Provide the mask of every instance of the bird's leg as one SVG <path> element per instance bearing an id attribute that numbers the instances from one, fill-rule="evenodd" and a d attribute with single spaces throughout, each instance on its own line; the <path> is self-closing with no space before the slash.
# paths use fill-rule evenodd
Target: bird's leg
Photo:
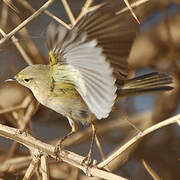
<path id="1" fill-rule="evenodd" d="M 58 154 L 62 152 L 62 145 L 63 141 L 64 141 L 69 137 L 75 133 L 78 129 L 78 128 L 77 124 L 73 121 L 71 119 L 71 123 L 70 124 L 72 128 L 71 132 L 69 133 L 59 140 L 55 147 L 55 151 L 54 152 L 57 157 L 60 155 Z"/>
<path id="2" fill-rule="evenodd" d="M 82 164 L 86 164 L 88 167 L 91 163 L 92 159 L 93 147 L 96 134 L 96 126 L 95 122 L 91 122 L 92 130 L 92 137 L 89 151 L 88 155 L 83 159 Z"/>

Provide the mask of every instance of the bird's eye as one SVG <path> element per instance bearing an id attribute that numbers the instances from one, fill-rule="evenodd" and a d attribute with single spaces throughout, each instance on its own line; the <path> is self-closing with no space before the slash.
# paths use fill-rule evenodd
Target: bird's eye
<path id="1" fill-rule="evenodd" d="M 26 83 L 30 81 L 30 79 L 26 78 L 24 80 Z"/>

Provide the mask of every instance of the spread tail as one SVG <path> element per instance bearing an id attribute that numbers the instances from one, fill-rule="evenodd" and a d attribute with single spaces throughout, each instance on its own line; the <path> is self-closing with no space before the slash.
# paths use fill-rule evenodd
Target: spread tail
<path id="1" fill-rule="evenodd" d="M 123 84 L 121 84 L 117 91 L 117 97 L 119 100 L 119 97 L 129 96 L 138 94 L 151 92 L 156 91 L 162 91 L 171 90 L 174 88 L 169 85 L 174 82 L 173 81 L 172 77 L 165 73 L 161 73 L 155 72 L 154 73 L 150 73 L 145 75 L 139 76 L 135 78 L 124 81 Z"/>

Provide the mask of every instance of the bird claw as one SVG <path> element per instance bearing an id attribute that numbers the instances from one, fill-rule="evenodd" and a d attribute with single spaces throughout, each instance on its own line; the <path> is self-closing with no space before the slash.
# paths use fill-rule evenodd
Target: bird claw
<path id="1" fill-rule="evenodd" d="M 56 157 L 56 161 L 59 161 L 60 159 L 60 155 L 62 155 L 62 148 L 63 150 L 62 145 L 63 140 L 61 138 L 56 145 L 54 151 L 54 153 Z"/>
<path id="2" fill-rule="evenodd" d="M 97 162 L 98 164 L 97 160 L 93 160 L 92 162 L 92 159 L 89 153 L 88 156 L 85 157 L 81 163 L 81 165 L 85 167 L 85 170 L 84 171 L 86 175 L 90 177 L 91 175 L 92 177 L 91 172 L 92 171 L 90 171 L 92 167 L 97 167 Z"/>
<path id="3" fill-rule="evenodd" d="M 58 141 L 58 142 L 55 147 L 54 153 L 56 157 L 56 160 L 60 160 L 60 155 L 63 156 L 64 155 L 63 152 L 62 143 L 69 137 L 73 134 L 74 134 L 74 131 L 71 131 L 70 133 L 66 135 Z"/>
<path id="4" fill-rule="evenodd" d="M 90 157 L 88 153 L 88 156 L 85 157 L 82 162 L 81 165 L 90 166 L 92 161 L 91 155 Z"/>
<path id="5" fill-rule="evenodd" d="M 89 155 L 88 153 L 88 156 L 85 157 L 81 163 L 81 165 L 85 167 L 85 171 L 84 171 L 87 176 L 91 176 L 89 169 L 91 168 L 92 163 L 92 159 Z"/>

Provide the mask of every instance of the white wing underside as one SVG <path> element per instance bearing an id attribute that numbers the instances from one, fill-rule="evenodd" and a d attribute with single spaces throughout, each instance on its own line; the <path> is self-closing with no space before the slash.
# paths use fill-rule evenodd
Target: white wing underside
<path id="1" fill-rule="evenodd" d="M 59 73 L 54 74 L 54 79 L 58 84 L 58 79 L 62 79 L 64 75 L 67 81 L 74 84 L 76 89 L 79 93 L 89 108 L 92 113 L 99 119 L 106 118 L 110 113 L 116 97 L 116 92 L 115 79 L 113 76 L 113 71 L 111 67 L 109 62 L 107 62 L 104 56 L 100 47 L 97 47 L 97 40 L 86 41 L 86 37 L 87 37 L 85 33 L 77 34 L 75 31 L 71 32 L 66 29 L 61 25 L 57 28 L 54 24 L 50 24 L 48 28 L 47 37 L 47 44 L 49 49 L 53 51 L 56 56 L 56 58 L 60 59 L 61 63 L 69 69 L 66 74 L 61 74 L 61 66 L 59 69 Z"/>
<path id="2" fill-rule="evenodd" d="M 96 46 L 96 42 L 94 39 L 93 41 L 87 42 L 79 45 L 75 47 L 70 50 L 63 56 L 68 64 L 72 65 L 75 70 L 76 74 L 75 79 L 76 88 L 79 93 L 88 106 L 92 113 L 95 114 L 98 119 L 105 118 L 109 115 L 115 100 L 116 96 L 116 92 L 115 79 L 112 75 L 113 71 L 109 63 L 105 59 L 105 58 L 102 54 L 102 49 L 97 47 Z"/>

